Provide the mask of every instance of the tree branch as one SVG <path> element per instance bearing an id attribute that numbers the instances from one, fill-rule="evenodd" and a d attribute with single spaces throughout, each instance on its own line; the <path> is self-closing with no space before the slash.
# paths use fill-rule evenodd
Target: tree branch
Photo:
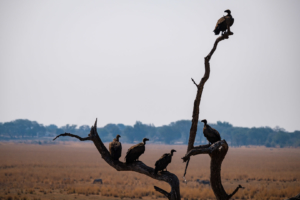
<path id="1" fill-rule="evenodd" d="M 230 199 L 240 188 L 244 189 L 244 186 L 243 188 L 240 184 L 229 196 L 228 194 L 228 199 Z"/>
<path id="2" fill-rule="evenodd" d="M 184 162 L 190 161 L 190 156 L 201 154 L 209 154 L 211 158 L 210 171 L 210 178 L 211 186 L 215 195 L 218 200 L 227 200 L 233 196 L 237 192 L 238 188 L 234 193 L 232 193 L 230 197 L 225 191 L 222 184 L 221 179 L 221 166 L 222 162 L 226 155 L 228 150 L 228 145 L 225 140 L 219 141 L 211 145 L 202 145 L 194 148 L 195 137 L 196 139 L 197 128 L 199 117 L 200 108 L 199 108 L 204 87 L 204 86 L 210 75 L 210 64 L 209 62 L 214 53 L 217 48 L 218 43 L 221 41 L 229 38 L 229 35 L 233 35 L 229 32 L 227 32 L 221 36 L 217 38 L 210 53 L 206 56 L 204 61 L 205 67 L 205 71 L 203 77 L 198 85 L 196 97 L 194 101 L 193 113 L 192 120 L 192 124 L 190 130 L 189 141 L 188 143 L 187 154 L 182 158 Z M 187 162 L 186 167 L 187 168 L 189 162 Z"/>
<path id="3" fill-rule="evenodd" d="M 229 35 L 231 35 L 227 32 L 221 36 L 217 38 L 212 49 L 209 54 L 204 58 L 209 62 L 212 56 L 216 49 L 219 42 L 226 39 L 229 39 Z"/>
<path id="4" fill-rule="evenodd" d="M 199 84 L 196 84 L 192 78 L 194 84 L 198 87 L 196 97 L 194 101 L 193 113 L 192 118 L 192 124 L 190 129 L 190 133 L 187 151 L 188 153 L 193 147 L 197 131 L 197 127 L 198 123 L 200 109 L 199 108 L 201 100 L 201 98 L 204 86 L 206 82 L 209 78 L 210 74 L 210 64 L 209 62 L 216 49 L 219 42 L 221 41 L 229 38 L 229 34 L 227 33 L 225 33 L 225 34 L 217 38 L 212 49 L 209 54 L 205 57 L 205 71 L 204 75 Z"/>
<path id="5" fill-rule="evenodd" d="M 170 193 L 169 193 L 162 189 L 156 186 L 154 186 L 154 189 L 159 192 L 166 196 L 169 200 L 170 197 Z"/>
<path id="6" fill-rule="evenodd" d="M 146 165 L 142 162 L 141 161 L 130 163 L 129 164 L 121 162 L 118 160 L 114 160 L 100 138 L 97 132 L 97 118 L 94 125 L 94 126 L 91 127 L 91 130 L 88 138 L 82 138 L 76 135 L 75 135 L 68 133 L 62 134 L 57 136 L 55 139 L 59 137 L 60 136 L 68 136 L 77 138 L 82 141 L 87 140 L 92 140 L 99 153 L 100 153 L 102 157 L 110 166 L 114 168 L 118 171 L 132 171 L 140 173 L 148 176 L 154 179 L 161 181 L 167 182 L 171 187 L 171 192 L 167 194 L 169 195 L 167 197 L 171 200 L 180 200 L 180 196 L 179 181 L 176 175 L 173 174 L 169 172 L 165 172 L 156 174 L 154 174 L 154 169 Z M 165 197 L 167 192 L 163 190 L 159 190 L 165 192 Z"/>
<path id="7" fill-rule="evenodd" d="M 220 140 L 222 141 L 215 142 L 214 144 L 210 145 L 209 144 L 205 145 L 200 145 L 195 147 L 191 150 L 182 158 L 184 162 L 185 162 L 190 159 L 190 156 L 192 156 L 200 154 L 210 154 L 214 151 L 218 149 L 223 146 L 224 148 L 228 148 L 227 143 L 225 140 Z"/>
<path id="8" fill-rule="evenodd" d="M 67 136 L 74 137 L 80 140 L 81 141 L 91 140 L 91 138 L 90 137 L 82 138 L 79 136 L 69 133 L 64 133 L 62 134 L 61 134 L 55 137 L 53 140 L 56 140 L 58 137 L 63 136 Z"/>
<path id="9" fill-rule="evenodd" d="M 192 77 L 191 79 L 198 89 L 198 86 Z"/>

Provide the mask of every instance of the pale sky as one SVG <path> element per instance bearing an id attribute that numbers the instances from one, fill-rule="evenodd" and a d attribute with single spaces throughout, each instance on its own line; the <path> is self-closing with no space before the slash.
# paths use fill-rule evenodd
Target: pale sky
<path id="1" fill-rule="evenodd" d="M 139 0 L 93 1 L 55 0 L 34 1 L 0 0 L 0 123 L 20 119 L 34 120 L 45 125 L 54 124 L 61 126 L 67 124 L 92 125 L 96 117 L 100 128 L 108 123 L 123 123 L 131 126 L 137 121 L 158 126 L 183 119 L 191 120 L 196 88 L 192 83 L 191 77 L 198 83 L 204 74 L 204 57 L 209 53 L 217 36 L 212 32 L 218 19 L 226 14 L 223 10 L 230 9 L 235 20 L 231 30 L 235 34 L 228 40 L 222 41 L 211 60 L 211 75 L 205 86 L 200 107 L 200 119 L 206 118 L 210 124 L 219 121 L 227 121 L 235 126 L 252 127 L 268 126 L 272 127 L 279 126 L 289 131 L 300 130 L 300 83 L 299 79 L 300 71 L 300 28 L 299 24 L 300 14 L 300 1 L 209 1 Z"/>

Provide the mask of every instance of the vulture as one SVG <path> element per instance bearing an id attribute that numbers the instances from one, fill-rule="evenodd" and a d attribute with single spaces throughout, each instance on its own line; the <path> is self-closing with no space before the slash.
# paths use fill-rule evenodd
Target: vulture
<path id="1" fill-rule="evenodd" d="M 171 153 L 167 153 L 163 155 L 162 155 L 160 159 L 156 161 L 155 166 L 154 174 L 157 174 L 158 171 L 163 171 L 165 168 L 167 172 L 167 167 L 170 162 L 171 164 L 172 155 L 173 157 L 173 152 L 175 152 L 177 151 L 173 149 L 172 148 Z"/>
<path id="2" fill-rule="evenodd" d="M 141 155 L 145 152 L 145 147 L 146 141 L 150 141 L 149 140 L 148 138 L 144 138 L 142 142 L 133 146 L 128 149 L 126 157 L 125 156 L 126 163 L 131 163 L 135 161 L 138 161 L 138 159 L 140 156 Z"/>
<path id="3" fill-rule="evenodd" d="M 216 34 L 214 35 L 219 35 L 220 32 L 222 32 L 222 36 L 223 34 L 227 29 L 229 33 L 231 33 L 230 31 L 230 27 L 232 26 L 234 22 L 234 18 L 232 18 L 231 13 L 231 11 L 230 10 L 226 10 L 223 12 L 227 12 L 227 15 L 222 17 L 222 18 L 219 19 L 217 23 L 214 31 L 212 31 Z"/>
<path id="4" fill-rule="evenodd" d="M 207 126 L 207 121 L 205 118 L 204 120 L 200 121 L 204 123 L 203 133 L 204 135 L 211 144 L 212 144 L 220 140 L 221 140 L 221 138 L 219 132 L 208 125 Z"/>
<path id="5" fill-rule="evenodd" d="M 114 160 L 119 160 L 119 159 L 121 156 L 122 150 L 122 146 L 120 142 L 119 143 L 119 138 L 122 136 L 118 135 L 117 134 L 116 139 L 115 137 L 111 143 L 110 141 L 109 147 L 109 151 L 111 155 Z"/>

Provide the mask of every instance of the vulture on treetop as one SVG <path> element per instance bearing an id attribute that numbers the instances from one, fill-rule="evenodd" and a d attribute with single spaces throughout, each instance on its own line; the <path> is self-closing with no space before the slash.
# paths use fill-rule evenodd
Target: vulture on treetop
<path id="1" fill-rule="evenodd" d="M 119 159 L 121 156 L 122 150 L 122 146 L 120 142 L 119 143 L 119 138 L 122 136 L 118 135 L 117 134 L 116 139 L 115 137 L 111 143 L 110 141 L 109 147 L 109 151 L 111 155 L 114 160 L 119 160 Z"/>
<path id="2" fill-rule="evenodd" d="M 223 11 L 228 13 L 227 14 L 227 15 L 222 17 L 222 18 L 219 19 L 217 23 L 214 31 L 212 31 L 216 34 L 214 35 L 219 35 L 220 32 L 222 32 L 222 36 L 223 34 L 227 29 L 229 33 L 231 33 L 233 32 L 230 32 L 230 28 L 233 24 L 234 22 L 234 18 L 232 18 L 231 13 L 231 12 L 228 8 L 228 10 Z"/>
<path id="3" fill-rule="evenodd" d="M 142 155 L 145 151 L 145 147 L 146 141 L 150 140 L 148 138 L 144 138 L 142 142 L 133 146 L 128 149 L 126 157 L 125 156 L 126 163 L 131 163 L 135 161 L 138 161 L 139 156 Z"/>
<path id="4" fill-rule="evenodd" d="M 172 158 L 173 154 L 173 152 L 175 152 L 177 151 L 173 149 L 172 148 L 171 153 L 167 153 L 163 155 L 162 155 L 160 159 L 156 161 L 155 166 L 154 174 L 157 174 L 158 171 L 162 171 L 162 170 L 166 169 L 167 172 L 167 167 L 169 163 L 171 163 Z"/>
<path id="5" fill-rule="evenodd" d="M 207 121 L 205 118 L 204 120 L 200 121 L 204 123 L 203 133 L 204 135 L 211 144 L 212 144 L 220 140 L 221 140 L 221 138 L 219 132 L 208 125 L 207 126 Z"/>

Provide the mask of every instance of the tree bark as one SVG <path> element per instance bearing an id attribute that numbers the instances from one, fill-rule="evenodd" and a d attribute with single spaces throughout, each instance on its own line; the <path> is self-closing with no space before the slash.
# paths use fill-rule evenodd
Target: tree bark
<path id="1" fill-rule="evenodd" d="M 76 135 L 70 133 L 66 133 L 58 135 L 57 137 L 52 140 L 54 140 L 61 136 L 65 136 L 74 137 L 80 140 L 81 141 L 91 140 L 94 144 L 98 151 L 101 155 L 104 160 L 112 167 L 116 169 L 118 171 L 134 171 L 148 176 L 154 179 L 161 181 L 167 182 L 171 187 L 171 191 L 167 192 L 162 189 L 158 187 L 154 186 L 155 190 L 165 195 L 168 199 L 173 200 L 180 200 L 180 194 L 179 181 L 176 175 L 166 171 L 156 174 L 154 174 L 154 169 L 146 165 L 142 162 L 141 161 L 135 162 L 129 164 L 121 162 L 118 160 L 114 160 L 100 138 L 97 132 L 97 118 L 93 127 L 92 125 L 92 127 L 90 133 L 87 138 L 82 138 Z"/>

